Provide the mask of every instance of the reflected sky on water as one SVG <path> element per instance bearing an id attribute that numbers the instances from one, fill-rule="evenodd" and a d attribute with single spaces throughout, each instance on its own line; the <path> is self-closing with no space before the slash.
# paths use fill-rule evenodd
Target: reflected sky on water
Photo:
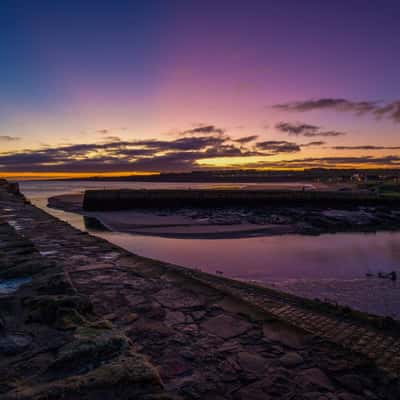
<path id="1" fill-rule="evenodd" d="M 225 239 L 176 239 L 111 232 L 100 232 L 91 220 L 90 226 L 94 233 L 137 254 L 214 273 L 218 270 L 227 276 L 265 281 L 304 278 L 312 279 L 329 278 L 345 279 L 362 278 L 369 272 L 400 270 L 400 232 L 355 233 L 326 234 L 318 236 L 290 235 Z M 90 188 L 163 188 L 209 187 L 211 184 L 166 183 L 76 182 L 36 182 L 21 182 L 21 188 L 25 195 L 40 207 L 45 208 L 49 196 L 65 193 L 75 193 Z M 47 209 L 51 213 L 80 229 L 86 229 L 82 216 L 57 210 Z"/>

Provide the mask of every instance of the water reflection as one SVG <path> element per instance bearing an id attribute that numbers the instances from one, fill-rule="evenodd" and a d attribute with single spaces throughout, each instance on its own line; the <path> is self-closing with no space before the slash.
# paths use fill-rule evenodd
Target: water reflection
<path id="1" fill-rule="evenodd" d="M 388 272 L 399 269 L 400 233 L 381 232 L 376 234 L 330 234 L 313 237 L 294 235 L 232 239 L 174 239 L 107 232 L 100 235 L 128 250 L 141 255 L 195 268 L 208 272 L 221 271 L 227 276 L 264 281 L 295 279 L 351 279 L 364 278 L 367 273 Z"/>
<path id="2" fill-rule="evenodd" d="M 399 271 L 400 261 L 400 232 L 395 232 L 326 234 L 319 236 L 286 235 L 282 236 L 221 239 L 178 239 L 107 232 L 98 221 L 92 218 L 83 218 L 79 215 L 52 209 L 45 209 L 50 213 L 82 230 L 87 230 L 135 253 L 145 256 L 214 273 L 218 270 L 228 276 L 265 281 L 293 279 L 321 279 L 330 278 L 345 279 L 364 278 L 367 273 Z M 46 182 L 23 183 L 22 188 L 27 196 L 39 207 L 46 208 L 47 198 L 55 194 L 76 192 L 78 188 L 85 189 L 80 182 L 50 184 Z M 96 187 L 103 186 L 102 182 L 96 182 Z M 113 184 L 121 186 L 120 182 Z"/>

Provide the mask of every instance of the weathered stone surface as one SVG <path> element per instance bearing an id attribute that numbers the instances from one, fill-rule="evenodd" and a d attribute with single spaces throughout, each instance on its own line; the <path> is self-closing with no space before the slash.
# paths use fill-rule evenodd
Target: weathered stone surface
<path id="1" fill-rule="evenodd" d="M 180 400 L 193 399 L 227 400 L 244 399 L 342 400 L 379 399 L 397 400 L 399 392 L 393 382 L 383 381 L 376 370 L 354 355 L 330 343 L 308 338 L 304 331 L 293 326 L 329 326 L 326 320 L 336 322 L 334 315 L 330 320 L 317 311 L 310 311 L 291 298 L 286 301 L 285 294 L 258 289 L 253 286 L 150 260 L 130 254 L 102 240 L 80 232 L 31 206 L 19 206 L 14 201 L 5 207 L 12 208 L 19 231 L 17 242 L 24 242 L 22 235 L 31 240 L 30 248 L 45 260 L 52 260 L 57 269 L 34 275 L 32 284 L 20 288 L 10 297 L 0 297 L 0 338 L 17 331 L 32 338 L 32 342 L 16 354 L 0 357 L 0 398 L 90 400 L 101 398 L 113 400 L 119 399 L 158 400 L 166 398 L 165 392 Z M 70 298 L 85 297 L 93 306 L 90 311 Z M 7 233 L 2 236 L 2 226 L 0 222 L 0 240 L 5 240 L 16 231 L 6 224 Z M 25 251 L 14 251 L 13 257 L 26 257 Z M 291 322 L 287 324 L 271 318 L 271 314 Z M 29 316 L 34 317 L 31 324 L 24 324 Z M 363 386 L 362 393 L 358 393 L 360 381 Z M 3 254 L 0 245 L 0 261 Z M 162 384 L 157 371 L 162 375 Z"/>
<path id="2" fill-rule="evenodd" d="M 24 351 L 29 347 L 32 342 L 32 337 L 28 335 L 19 333 L 10 333 L 4 336 L 0 336 L 0 354 L 5 355 L 14 355 L 20 353 Z"/>
<path id="3" fill-rule="evenodd" d="M 300 375 L 301 379 L 315 387 L 326 390 L 333 390 L 333 386 L 331 381 L 324 372 L 317 368 L 311 368 L 303 371 Z"/>
<path id="4" fill-rule="evenodd" d="M 191 363 L 187 361 L 188 360 L 178 355 L 173 355 L 166 358 L 161 368 L 160 374 L 162 378 L 166 378 L 169 379 L 178 376 L 186 375 L 191 373 L 192 369 Z"/>
<path id="5" fill-rule="evenodd" d="M 185 314 L 179 311 L 167 311 L 165 317 L 165 324 L 169 326 L 173 326 L 173 325 L 185 323 L 186 319 Z"/>
<path id="6" fill-rule="evenodd" d="M 158 302 L 164 306 L 169 308 L 176 309 L 196 307 L 203 306 L 205 302 L 204 298 L 201 296 L 197 296 L 193 293 L 181 289 L 175 288 L 166 288 L 157 293 L 154 297 L 156 298 Z"/>
<path id="7" fill-rule="evenodd" d="M 269 321 L 263 325 L 263 330 L 264 338 L 269 341 L 275 342 L 279 342 L 284 345 L 290 348 L 298 349 L 304 347 L 306 341 L 306 337 L 304 333 L 294 330 L 296 329 L 291 328 L 285 324 L 278 321 Z"/>
<path id="8" fill-rule="evenodd" d="M 257 354 L 246 352 L 239 352 L 237 356 L 238 362 L 240 366 L 244 371 L 253 373 L 258 375 L 262 375 L 267 364 L 265 358 Z"/>
<path id="9" fill-rule="evenodd" d="M 215 317 L 208 319 L 201 323 L 201 327 L 207 331 L 215 335 L 226 339 L 241 335 L 249 329 L 251 328 L 251 324 L 244 320 L 239 318 L 235 318 L 229 315 L 222 314 Z"/>
<path id="10" fill-rule="evenodd" d="M 295 352 L 288 352 L 279 359 L 279 360 L 284 367 L 292 368 L 302 364 L 304 363 L 304 361 L 303 357 L 299 354 Z"/>
<path id="11" fill-rule="evenodd" d="M 358 375 L 352 374 L 346 374 L 346 375 L 336 378 L 344 387 L 352 392 L 358 393 L 362 393 L 365 383 Z"/>

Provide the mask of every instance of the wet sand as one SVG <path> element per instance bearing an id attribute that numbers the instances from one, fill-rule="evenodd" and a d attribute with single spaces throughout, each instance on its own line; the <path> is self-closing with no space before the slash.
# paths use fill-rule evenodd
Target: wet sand
<path id="1" fill-rule="evenodd" d="M 79 213 L 85 216 L 98 219 L 108 230 L 112 231 L 144 235 L 151 235 L 167 237 L 188 238 L 219 238 L 242 237 L 258 235 L 270 235 L 292 233 L 296 231 L 295 227 L 291 224 L 251 223 L 242 222 L 239 218 L 226 217 L 219 219 L 198 215 L 194 215 L 190 212 L 185 214 L 173 213 L 166 211 L 139 211 L 135 210 L 113 211 L 100 211 L 90 212 L 82 210 L 82 206 L 83 194 L 69 194 L 49 198 L 49 206 L 53 208 Z"/>

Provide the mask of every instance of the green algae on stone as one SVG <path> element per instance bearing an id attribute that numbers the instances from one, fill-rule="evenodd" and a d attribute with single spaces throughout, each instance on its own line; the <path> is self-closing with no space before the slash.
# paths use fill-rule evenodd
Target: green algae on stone
<path id="1" fill-rule="evenodd" d="M 85 322 L 84 316 L 90 314 L 92 311 L 92 306 L 87 297 L 82 295 L 40 295 L 25 299 L 24 304 L 31 309 L 29 320 L 35 322 L 42 322 L 62 328 L 68 327 L 72 327 L 76 325 L 80 325 Z"/>
<path id="2" fill-rule="evenodd" d="M 169 399 L 169 397 L 162 394 L 162 384 L 159 376 L 155 368 L 150 365 L 144 357 L 132 351 L 126 351 L 125 353 L 113 360 L 83 374 L 38 384 L 21 385 L 15 390 L 4 397 L 4 400 L 18 399 L 21 400 L 41 400 L 72 399 L 82 398 L 89 399 L 119 399 L 123 400 L 134 399 L 141 400 Z"/>
<path id="3" fill-rule="evenodd" d="M 0 278 L 5 279 L 23 277 L 35 275 L 43 272 L 55 266 L 53 263 L 41 260 L 28 260 L 21 263 L 15 264 L 11 264 L 2 268 L 0 271 Z"/>

